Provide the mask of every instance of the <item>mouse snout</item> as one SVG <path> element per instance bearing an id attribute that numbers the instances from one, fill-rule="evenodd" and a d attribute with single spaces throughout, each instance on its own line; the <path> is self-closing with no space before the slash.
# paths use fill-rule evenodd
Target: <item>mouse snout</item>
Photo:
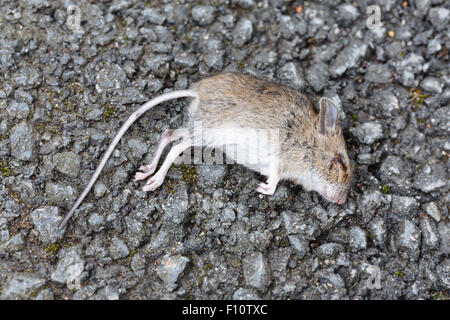
<path id="1" fill-rule="evenodd" d="M 326 187 L 325 192 L 321 193 L 325 198 L 331 202 L 335 203 L 340 205 L 345 203 L 346 201 L 347 196 L 347 192 L 345 191 L 336 190 L 336 188 L 327 188 Z"/>

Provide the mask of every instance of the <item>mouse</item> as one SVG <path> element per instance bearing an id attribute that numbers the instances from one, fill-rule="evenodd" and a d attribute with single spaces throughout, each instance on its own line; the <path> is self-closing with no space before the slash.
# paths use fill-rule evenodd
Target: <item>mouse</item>
<path id="1" fill-rule="evenodd" d="M 141 106 L 129 116 L 112 140 L 90 180 L 77 200 L 59 225 L 59 230 L 63 228 L 92 188 L 113 151 L 129 127 L 144 113 L 160 103 L 174 99 L 187 98 L 191 100 L 185 111 L 187 120 L 180 128 L 166 130 L 162 135 L 153 157 L 149 163 L 140 167 L 133 178 L 137 181 L 148 179 L 142 189 L 145 193 L 153 191 L 163 184 L 167 172 L 174 161 L 186 150 L 192 147 L 203 147 L 207 146 L 224 150 L 225 155 L 235 162 L 259 173 L 268 179 L 258 185 L 257 190 L 260 194 L 273 195 L 280 181 L 287 180 L 302 186 L 304 190 L 318 192 L 324 199 L 337 204 L 345 203 L 352 179 L 351 165 L 341 127 L 338 122 L 338 108 L 329 98 L 316 96 L 287 86 L 259 79 L 251 75 L 227 72 L 211 76 L 200 80 L 191 85 L 189 89 L 172 91 L 156 97 Z M 158 170 L 156 170 L 161 156 L 166 146 L 173 143 L 171 148 Z M 256 141 L 248 138 L 256 136 Z"/>

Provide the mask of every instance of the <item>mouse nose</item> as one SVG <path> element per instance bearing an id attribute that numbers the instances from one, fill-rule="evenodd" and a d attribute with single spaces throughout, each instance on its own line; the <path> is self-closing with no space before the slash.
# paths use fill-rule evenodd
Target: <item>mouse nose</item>
<path id="1" fill-rule="evenodd" d="M 340 205 L 346 202 L 346 195 L 342 196 L 338 195 L 339 196 L 334 197 L 334 199 L 333 199 L 335 203 Z"/>

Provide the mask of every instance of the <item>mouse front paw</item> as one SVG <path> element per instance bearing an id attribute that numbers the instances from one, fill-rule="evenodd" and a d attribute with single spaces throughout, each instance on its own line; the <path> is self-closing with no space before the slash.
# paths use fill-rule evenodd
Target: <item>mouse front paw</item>
<path id="1" fill-rule="evenodd" d="M 258 192 L 267 195 L 273 195 L 276 189 L 276 185 L 274 186 L 264 183 L 260 183 L 257 189 L 255 190 Z"/>

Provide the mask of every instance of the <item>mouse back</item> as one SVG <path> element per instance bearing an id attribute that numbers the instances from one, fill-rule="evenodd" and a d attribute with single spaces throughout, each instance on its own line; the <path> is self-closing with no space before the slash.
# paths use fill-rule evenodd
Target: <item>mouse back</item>
<path id="1" fill-rule="evenodd" d="M 230 73 L 223 73 L 202 80 L 196 83 L 191 88 L 197 92 L 198 97 L 188 110 L 190 116 L 193 121 L 203 121 L 204 125 L 213 127 L 226 126 L 233 126 L 259 128 L 275 128 L 286 129 L 287 118 L 292 120 L 310 117 L 315 113 L 311 102 L 307 97 L 296 90 L 282 85 L 258 79 L 250 75 Z"/>

